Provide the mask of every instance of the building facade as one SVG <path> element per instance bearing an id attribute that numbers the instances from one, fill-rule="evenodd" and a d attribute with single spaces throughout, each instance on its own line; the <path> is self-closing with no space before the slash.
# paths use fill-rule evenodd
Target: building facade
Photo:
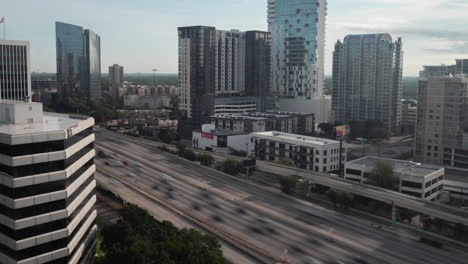
<path id="1" fill-rule="evenodd" d="M 22 101 L 31 102 L 31 77 L 29 69 L 30 69 L 30 53 L 29 42 L 25 41 L 16 41 L 0 39 L 0 101 L 5 100 Z"/>
<path id="2" fill-rule="evenodd" d="M 84 30 L 79 26 L 64 23 L 60 22 L 56 22 L 56 39 L 57 73 L 57 86 L 60 102 L 67 103 L 72 97 L 80 97 L 89 101 L 98 102 L 102 96 L 101 79 L 101 62 L 100 37 L 95 33 L 89 30 Z"/>
<path id="3" fill-rule="evenodd" d="M 389 133 L 399 133 L 401 109 L 403 55 L 401 38 L 394 42 L 389 34 L 369 34 L 367 35 L 349 35 L 345 37 L 344 42 L 338 41 L 335 46 L 335 50 L 333 54 L 333 71 L 332 108 L 334 121 L 347 124 L 351 121 L 358 121 L 375 120 L 382 121 Z"/>
<path id="4" fill-rule="evenodd" d="M 1 200 L 0 263 L 40 263 L 69 264 L 84 263 L 91 260 L 94 254 L 97 227 L 95 224 L 96 212 L 94 205 L 96 201 L 94 173 L 96 169 L 93 161 L 95 153 L 93 146 L 94 138 L 93 129 L 94 119 L 73 117 L 65 115 L 42 113 L 42 105 L 37 103 L 15 102 L 13 103 L 0 103 L 0 112 L 8 115 L 0 115 L 0 192 Z"/>
<path id="5" fill-rule="evenodd" d="M 332 172 L 339 171 L 340 149 L 340 142 L 326 139 L 300 136 L 299 135 L 273 131 L 268 132 L 254 133 L 252 136 L 252 140 L 255 145 L 255 157 L 260 160 L 277 161 L 283 159 L 288 159 L 294 162 L 298 168 L 309 170 L 316 172 Z M 342 152 L 342 165 L 344 165 L 346 158 L 346 148 L 345 143 Z"/>
<path id="6" fill-rule="evenodd" d="M 245 33 L 237 30 L 226 31 L 222 30 L 216 30 L 215 61 L 214 59 L 215 67 L 215 94 L 220 95 L 243 94 L 245 90 Z"/>
<path id="7" fill-rule="evenodd" d="M 246 95 L 260 98 L 260 103 L 258 111 L 263 112 L 269 110 L 267 98 L 270 94 L 271 68 L 270 69 L 271 59 L 271 33 L 262 31 L 245 31 L 245 40 L 246 44 L 245 47 L 246 51 L 245 62 L 245 93 Z"/>
<path id="8" fill-rule="evenodd" d="M 178 28 L 179 40 L 179 87 L 181 88 L 180 109 L 186 112 L 188 117 L 194 125 L 198 125 L 209 119 L 213 112 L 213 101 L 215 90 L 215 59 L 216 31 L 215 27 L 197 26 L 191 27 L 182 27 Z"/>
<path id="9" fill-rule="evenodd" d="M 468 79 L 465 74 L 454 76 L 434 77 L 426 78 L 420 78 L 418 94 L 418 108 L 416 134 L 415 153 L 416 160 L 421 162 L 468 170 Z"/>
<path id="10" fill-rule="evenodd" d="M 88 29 L 84 31 L 85 35 L 85 56 L 86 60 L 85 69 L 85 85 L 87 85 L 89 90 L 88 100 L 95 102 L 99 102 L 102 97 L 101 76 L 101 53 L 100 36 L 94 32 Z"/>
<path id="11" fill-rule="evenodd" d="M 124 67 L 117 64 L 113 64 L 115 65 L 109 66 L 109 86 L 118 85 L 122 85 L 124 81 Z"/>
<path id="12" fill-rule="evenodd" d="M 367 156 L 363 158 L 347 162 L 345 168 L 345 179 L 356 181 L 361 183 L 365 183 L 369 180 L 369 175 L 376 166 L 378 162 L 384 162 L 390 164 L 393 168 L 395 176 L 398 177 L 398 186 L 399 192 L 415 197 L 428 200 L 438 200 L 443 189 L 445 177 L 445 171 L 444 167 L 418 163 L 404 160 L 387 159 Z"/>
<path id="13" fill-rule="evenodd" d="M 315 122 L 314 121 L 314 114 L 289 113 L 279 112 L 270 112 L 266 113 L 252 112 L 254 113 L 232 114 L 219 114 L 211 117 L 211 122 L 215 127 L 215 129 L 226 131 L 243 132 L 251 133 L 255 132 L 276 131 L 290 133 L 304 135 L 310 135 L 314 133 Z"/>
<path id="14" fill-rule="evenodd" d="M 417 107 L 416 105 L 412 105 L 409 103 L 402 103 L 401 106 L 401 132 L 404 134 L 414 135 L 416 126 L 417 116 Z"/>
<path id="15" fill-rule="evenodd" d="M 272 41 L 271 66 L 272 72 L 272 93 L 280 96 L 291 97 L 304 97 L 309 98 L 323 95 L 324 68 L 325 20 L 326 16 L 327 2 L 323 0 L 270 0 L 268 3 L 268 28 L 271 33 Z"/>

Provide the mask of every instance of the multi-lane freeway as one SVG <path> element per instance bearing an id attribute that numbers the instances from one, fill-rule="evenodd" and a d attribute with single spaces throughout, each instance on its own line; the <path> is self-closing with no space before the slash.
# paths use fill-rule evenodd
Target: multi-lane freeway
<path id="1" fill-rule="evenodd" d="M 431 247 L 421 243 L 415 238 L 401 230 L 383 228 L 368 220 L 334 211 L 287 196 L 277 191 L 195 164 L 159 150 L 132 138 L 103 130 L 96 130 L 96 148 L 107 153 L 114 153 L 112 158 L 98 158 L 96 162 L 100 177 L 106 177 L 109 186 L 113 182 L 128 189 L 126 195 L 146 195 L 146 207 L 164 207 L 178 217 L 191 221 L 197 226 L 218 236 L 223 240 L 254 257 L 260 262 L 273 263 L 285 260 L 290 263 L 459 263 L 466 263 L 468 256 L 464 249 L 452 248 L 444 250 Z"/>

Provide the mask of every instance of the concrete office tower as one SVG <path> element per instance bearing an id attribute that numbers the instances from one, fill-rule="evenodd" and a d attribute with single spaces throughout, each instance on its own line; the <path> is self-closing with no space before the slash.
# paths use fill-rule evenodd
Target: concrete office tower
<path id="1" fill-rule="evenodd" d="M 270 93 L 270 86 L 271 42 L 271 32 L 255 31 L 247 31 L 245 34 L 246 43 L 245 72 L 245 94 L 249 96 L 259 97 L 260 105 L 257 106 L 258 111 L 263 112 L 267 111 L 267 98 Z"/>
<path id="2" fill-rule="evenodd" d="M 464 75 L 458 75 L 455 77 L 451 76 L 424 78 L 420 78 L 418 96 L 418 109 L 416 133 L 415 154 L 417 161 L 456 168 L 468 169 L 468 78 Z"/>
<path id="3" fill-rule="evenodd" d="M 439 77 L 450 75 L 463 74 L 468 74 L 468 59 L 456 59 L 456 64 L 450 65 L 437 65 L 423 66 L 423 70 L 421 71 L 420 72 L 420 78 Z"/>
<path id="4" fill-rule="evenodd" d="M 119 85 L 123 84 L 124 80 L 124 67 L 117 64 L 113 64 L 115 65 L 109 66 L 109 84 L 110 86 L 115 85 Z"/>
<path id="5" fill-rule="evenodd" d="M 268 0 L 268 28 L 272 35 L 271 72 L 271 93 L 281 97 L 279 105 L 281 111 L 305 112 L 314 112 L 318 117 L 329 115 L 320 113 L 320 101 L 323 95 L 324 75 L 325 24 L 327 5 L 326 0 Z"/>
<path id="6" fill-rule="evenodd" d="M 0 39 L 0 101 L 5 100 L 31 102 L 31 85 L 30 62 L 30 55 L 29 42 L 25 41 L 16 41 Z"/>
<path id="7" fill-rule="evenodd" d="M 0 233 L 0 263 L 42 263 L 65 264 L 87 263 L 94 254 L 97 228 L 95 224 L 96 212 L 94 205 L 96 201 L 94 173 L 96 169 L 93 160 L 95 153 L 93 146 L 95 138 L 93 132 L 94 119 L 90 118 L 82 118 L 42 112 L 42 103 L 10 102 L 0 102 L 0 192 L 1 196 Z"/>
<path id="8" fill-rule="evenodd" d="M 56 42 L 57 64 L 57 85 L 60 102 L 66 103 L 73 97 L 82 97 L 89 101 L 98 102 L 102 95 L 101 78 L 100 36 L 89 30 L 83 30 L 82 27 L 64 23 L 56 22 Z"/>
<path id="9" fill-rule="evenodd" d="M 335 46 L 335 50 L 333 54 L 333 100 L 332 105 L 333 115 L 336 122 L 347 123 L 354 121 L 378 120 L 383 122 L 388 132 L 393 133 L 399 132 L 400 122 L 402 87 L 402 73 L 403 59 L 402 42 L 400 38 L 394 43 L 390 34 L 370 34 L 368 35 L 349 35 L 345 37 L 344 42 L 338 41 Z"/>
<path id="10" fill-rule="evenodd" d="M 187 112 L 187 117 L 191 119 L 194 125 L 200 125 L 209 121 L 209 117 L 213 114 L 214 106 L 215 80 L 215 58 L 216 36 L 216 31 L 215 27 L 199 26 L 183 27 L 178 28 L 179 42 L 179 87 L 181 88 L 180 109 Z"/>
<path id="11" fill-rule="evenodd" d="M 456 74 L 468 74 L 468 59 L 457 59 L 456 62 Z"/>
<path id="12" fill-rule="evenodd" d="M 245 89 L 245 33 L 237 30 L 226 31 L 222 30 L 216 30 L 216 37 L 215 60 L 215 95 L 224 95 L 243 94 Z"/>

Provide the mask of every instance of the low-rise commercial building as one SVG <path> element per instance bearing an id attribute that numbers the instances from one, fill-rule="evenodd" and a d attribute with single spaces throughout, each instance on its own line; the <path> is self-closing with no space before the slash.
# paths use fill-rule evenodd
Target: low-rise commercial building
<path id="1" fill-rule="evenodd" d="M 231 154 L 232 151 L 242 151 L 247 154 L 253 152 L 248 149 L 254 147 L 249 143 L 251 139 L 251 133 L 216 130 L 214 126 L 210 124 L 202 125 L 202 131 L 193 131 L 192 138 L 192 148 L 197 149 L 227 154 Z"/>
<path id="2" fill-rule="evenodd" d="M 295 134 L 310 135 L 314 133 L 314 114 L 305 114 L 285 112 L 274 112 L 262 113 L 254 112 L 256 113 L 232 114 L 215 115 L 211 117 L 211 124 L 215 125 L 215 129 L 226 130 L 236 132 L 246 132 L 251 133 L 256 132 L 277 131 Z"/>
<path id="3" fill-rule="evenodd" d="M 22 102 L 0 102 L 0 238 L 0 263 L 43 263 L 66 264 L 88 263 L 94 254 L 96 231 L 95 219 L 97 214 L 94 205 L 96 201 L 94 173 L 96 169 L 94 162 L 95 151 L 93 145 L 95 138 L 93 131 L 94 119 L 42 112 L 42 104 Z"/>
<path id="4" fill-rule="evenodd" d="M 254 145 L 255 157 L 260 160 L 276 161 L 283 159 L 288 159 L 294 162 L 298 168 L 306 169 L 317 172 L 335 172 L 340 170 L 340 142 L 338 141 L 312 137 L 302 136 L 295 134 L 273 131 L 269 132 L 252 133 L 252 142 Z M 346 143 L 343 143 L 342 156 L 342 165 L 346 160 Z"/>
<path id="5" fill-rule="evenodd" d="M 388 159 L 369 156 L 363 158 L 351 161 L 346 163 L 344 175 L 345 179 L 351 180 L 363 183 L 367 182 L 372 171 L 376 166 L 378 162 L 384 162 L 392 164 L 395 176 L 399 178 L 399 192 L 412 196 L 428 200 L 437 200 L 442 192 L 444 183 L 445 173 L 445 169 L 439 166 L 424 164 L 403 160 Z"/>

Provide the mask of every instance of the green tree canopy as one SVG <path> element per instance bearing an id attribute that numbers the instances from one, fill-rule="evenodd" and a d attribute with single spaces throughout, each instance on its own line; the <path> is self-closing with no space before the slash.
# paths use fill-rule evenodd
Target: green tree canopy
<path id="1" fill-rule="evenodd" d="M 345 209 L 349 208 L 351 205 L 354 199 L 354 197 L 351 193 L 336 189 L 330 189 L 326 194 L 329 200 L 333 203 L 335 211 L 338 204 L 342 206 Z"/>
<path id="2" fill-rule="evenodd" d="M 225 173 L 232 175 L 237 175 L 241 170 L 241 163 L 236 160 L 228 159 L 224 161 L 221 166 L 221 170 Z"/>
<path id="3" fill-rule="evenodd" d="M 184 264 L 188 263 L 199 264 L 211 263 L 218 264 L 228 263 L 222 254 L 221 246 L 218 240 L 214 237 L 192 229 L 185 229 L 179 230 L 173 226 L 170 222 L 160 222 L 155 219 L 145 211 L 134 205 L 126 205 L 121 211 L 121 218 L 116 224 L 104 227 L 102 230 L 103 241 L 101 247 L 105 254 L 94 261 L 98 264 Z"/>
<path id="4" fill-rule="evenodd" d="M 293 191 L 296 187 L 298 181 L 298 177 L 296 176 L 291 177 L 285 176 L 283 176 L 279 178 L 280 183 L 282 192 L 289 194 L 293 192 Z"/>
<path id="5" fill-rule="evenodd" d="M 393 166 L 391 163 L 384 161 L 377 161 L 376 164 L 375 168 L 370 172 L 368 180 L 368 183 L 377 186 L 384 188 L 395 190 L 398 190 L 398 179 L 394 174 Z"/>

